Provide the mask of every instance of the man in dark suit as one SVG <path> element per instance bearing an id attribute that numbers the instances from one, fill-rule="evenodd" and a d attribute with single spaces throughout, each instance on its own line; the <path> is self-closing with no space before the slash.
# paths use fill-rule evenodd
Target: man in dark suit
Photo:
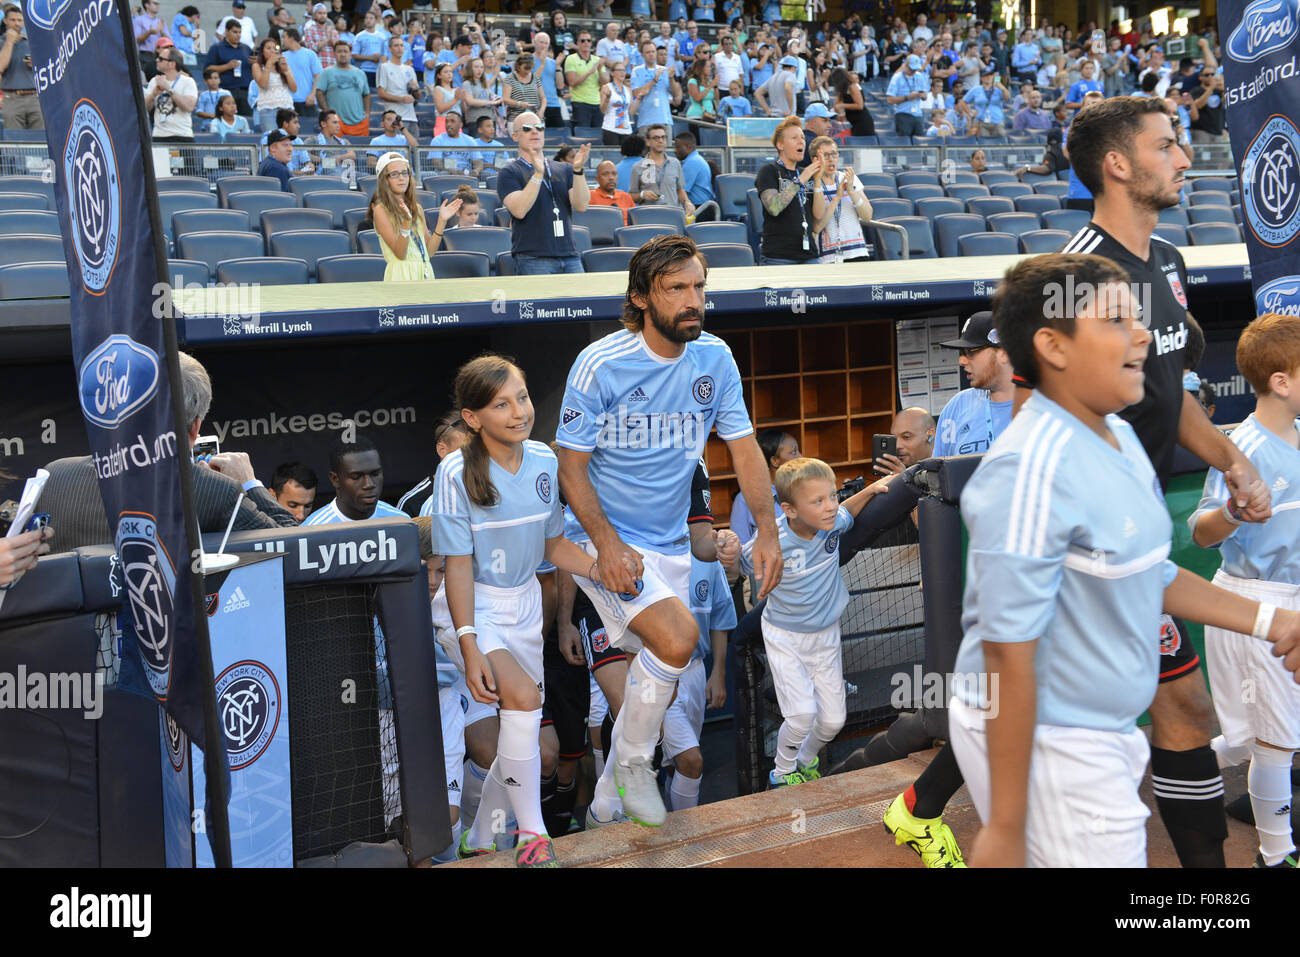
<path id="1" fill-rule="evenodd" d="M 245 494 L 232 530 L 241 531 L 297 526 L 296 520 L 256 478 L 248 456 L 243 452 L 222 452 L 194 465 L 195 502 L 200 532 L 224 532 L 242 488 Z M 54 543 L 56 551 L 67 551 L 84 546 L 112 543 L 115 534 L 109 523 L 90 456 L 59 459 L 45 466 L 50 475 L 40 502 L 48 510 L 59 533 Z M 190 421 L 186 448 L 192 448 L 211 403 L 212 391 L 209 375 L 199 362 L 183 352 L 179 356 L 186 417 Z"/>

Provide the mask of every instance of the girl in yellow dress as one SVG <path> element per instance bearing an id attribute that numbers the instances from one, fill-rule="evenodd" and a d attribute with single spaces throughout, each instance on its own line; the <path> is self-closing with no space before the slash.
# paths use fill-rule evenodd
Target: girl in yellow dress
<path id="1" fill-rule="evenodd" d="M 376 164 L 377 188 L 370 202 L 370 214 L 386 262 L 385 281 L 433 280 L 434 274 L 429 257 L 440 247 L 445 226 L 456 214 L 461 204 L 458 198 L 441 204 L 436 228 L 432 234 L 428 230 L 424 212 L 415 197 L 415 188 L 407 159 L 399 152 L 389 152 L 382 155 Z"/>

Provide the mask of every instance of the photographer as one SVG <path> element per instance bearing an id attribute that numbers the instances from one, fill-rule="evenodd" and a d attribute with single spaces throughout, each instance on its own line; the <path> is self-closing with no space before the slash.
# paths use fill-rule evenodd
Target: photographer
<path id="1" fill-rule="evenodd" d="M 377 158 L 383 153 L 393 148 L 402 149 L 408 148 L 414 151 L 418 146 L 418 141 L 411 131 L 407 129 L 403 121 L 394 110 L 390 108 L 385 111 L 381 118 L 381 125 L 383 132 L 370 140 L 370 146 L 385 147 L 385 149 L 367 150 L 368 157 Z"/>
<path id="2" fill-rule="evenodd" d="M 297 90 L 296 79 L 282 55 L 278 41 L 269 37 L 263 40 L 251 62 L 253 78 L 258 90 L 257 103 L 257 113 L 258 129 L 266 133 L 276 129 L 276 112 L 281 109 L 293 110 L 292 93 Z"/>

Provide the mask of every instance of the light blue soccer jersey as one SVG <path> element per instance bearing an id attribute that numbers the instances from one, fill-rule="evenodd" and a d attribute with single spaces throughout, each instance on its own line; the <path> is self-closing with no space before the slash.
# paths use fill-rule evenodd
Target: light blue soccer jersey
<path id="1" fill-rule="evenodd" d="M 800 633 L 811 633 L 827 628 L 838 621 L 850 597 L 839 571 L 839 536 L 853 526 L 854 519 L 842 505 L 838 510 L 833 528 L 829 531 L 821 530 L 811 539 L 805 539 L 791 532 L 787 516 L 782 512 L 776 523 L 784 565 L 782 580 L 770 594 L 763 617 L 777 627 Z M 744 574 L 753 574 L 753 551 L 757 537 L 742 545 L 740 561 Z"/>
<path id="2" fill-rule="evenodd" d="M 1273 515 L 1267 522 L 1243 524 L 1219 545 L 1225 572 L 1236 577 L 1300 585 L 1300 485 L 1300 452 L 1263 426 L 1252 413 L 1231 435 L 1232 440 L 1255 466 L 1264 482 L 1270 486 Z M 1202 514 L 1221 509 L 1229 497 L 1223 474 L 1212 468 L 1207 474 L 1202 500 L 1188 521 L 1193 531 Z"/>
<path id="3" fill-rule="evenodd" d="M 1164 590 L 1178 571 L 1169 559 L 1172 525 L 1152 465 L 1131 426 L 1114 414 L 1105 420 L 1123 450 L 1119 452 L 1079 420 L 1036 391 L 1010 426 L 995 442 L 961 493 L 960 510 L 970 536 L 963 613 L 964 635 L 955 666 L 954 694 L 970 707 L 984 708 L 997 689 L 978 680 L 985 670 L 983 642 L 1036 642 L 1037 724 L 1129 732 L 1155 695 L 1159 669 L 1159 624 Z"/>
<path id="4" fill-rule="evenodd" d="M 717 561 L 704 562 L 692 556 L 690 586 L 690 610 L 697 623 L 701 637 L 691 658 L 712 661 L 712 644 L 711 631 L 729 631 L 737 626 L 735 607 L 722 565 Z"/>
<path id="5" fill-rule="evenodd" d="M 501 588 L 515 588 L 533 579 L 544 559 L 545 541 L 563 534 L 563 515 L 559 504 L 555 454 L 543 443 L 527 440 L 518 473 L 512 475 L 489 458 L 489 475 L 500 497 L 497 505 L 487 508 L 472 503 L 465 491 L 463 450 L 458 450 L 445 458 L 436 472 L 433 497 L 424 504 L 433 518 L 432 533 L 434 551 L 444 556 L 473 555 L 474 582 Z"/>
<path id="6" fill-rule="evenodd" d="M 991 403 L 988 391 L 973 388 L 960 391 L 945 405 L 936 424 L 933 456 L 985 453 L 994 441 L 1010 425 L 1013 401 Z"/>
<path id="7" fill-rule="evenodd" d="M 562 447 L 591 454 L 588 472 L 605 514 L 624 542 L 666 554 L 684 554 L 688 548 L 687 521 L 692 476 L 713 425 L 726 442 L 752 434 L 736 363 L 726 343 L 707 332 L 686 345 L 681 356 L 670 360 L 657 356 L 647 346 L 641 333 L 621 331 L 599 340 L 581 351 L 569 374 L 556 440 Z M 577 543 L 590 539 L 570 513 L 564 533 Z"/>

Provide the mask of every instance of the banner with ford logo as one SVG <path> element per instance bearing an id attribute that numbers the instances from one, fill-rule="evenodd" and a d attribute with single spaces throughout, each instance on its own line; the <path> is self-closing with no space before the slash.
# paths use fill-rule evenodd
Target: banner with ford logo
<path id="1" fill-rule="evenodd" d="M 1277 312 L 1300 315 L 1300 198 L 1300 112 L 1295 105 L 1300 102 L 1300 7 L 1295 0 L 1225 0 L 1219 6 L 1227 114 L 1234 155 L 1239 165 L 1242 218 L 1258 312 Z"/>
<path id="2" fill-rule="evenodd" d="M 130 614 L 123 617 L 133 651 L 150 691 L 191 741 L 202 744 L 215 735 L 212 760 L 218 785 L 208 803 L 221 805 L 220 822 L 208 832 L 218 859 L 229 860 L 221 794 L 227 765 L 217 725 L 206 619 L 193 613 L 202 597 L 186 423 L 180 394 L 174 325 L 157 320 L 155 285 L 167 277 L 165 249 L 159 244 L 158 218 L 141 79 L 129 11 L 114 0 L 24 0 L 36 87 L 44 117 L 71 290 L 71 328 L 77 392 L 109 525 L 113 527 Z"/>

